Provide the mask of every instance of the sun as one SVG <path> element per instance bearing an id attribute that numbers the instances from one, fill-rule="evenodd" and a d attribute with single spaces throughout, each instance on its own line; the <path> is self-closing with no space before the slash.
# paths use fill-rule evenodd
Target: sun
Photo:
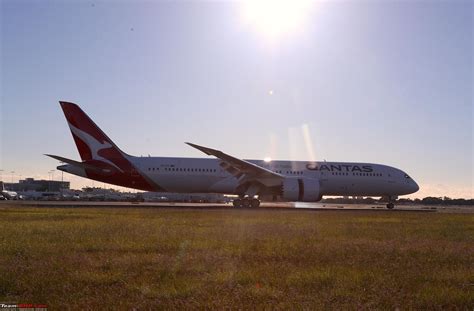
<path id="1" fill-rule="evenodd" d="M 252 26 L 257 31 L 270 38 L 274 38 L 289 34 L 299 30 L 304 27 L 304 21 L 311 7 L 312 1 L 308 0 L 248 0 L 243 2 L 243 18 L 245 23 Z"/>

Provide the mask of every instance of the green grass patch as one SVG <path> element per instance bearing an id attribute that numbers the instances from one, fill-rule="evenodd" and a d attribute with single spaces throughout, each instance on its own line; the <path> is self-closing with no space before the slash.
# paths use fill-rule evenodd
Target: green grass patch
<path id="1" fill-rule="evenodd" d="M 288 309 L 297 308 L 371 308 L 434 309 L 447 308 L 470 309 L 474 308 L 474 215 L 466 214 L 383 212 L 343 212 L 325 211 L 317 212 L 278 210 L 216 210 L 109 208 L 6 208 L 0 209 L 0 302 L 46 303 L 53 309 L 86 309 L 227 308 L 275 307 Z"/>

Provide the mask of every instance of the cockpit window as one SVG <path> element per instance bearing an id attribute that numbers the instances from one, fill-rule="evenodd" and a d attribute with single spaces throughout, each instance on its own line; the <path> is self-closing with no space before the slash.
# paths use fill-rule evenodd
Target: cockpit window
<path id="1" fill-rule="evenodd" d="M 410 177 L 406 174 L 403 176 L 407 179 L 410 179 Z"/>

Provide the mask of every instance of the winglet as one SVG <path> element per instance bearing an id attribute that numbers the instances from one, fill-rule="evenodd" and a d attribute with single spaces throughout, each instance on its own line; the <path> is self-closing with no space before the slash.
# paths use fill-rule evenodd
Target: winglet
<path id="1" fill-rule="evenodd" d="M 184 142 L 187 144 L 192 147 L 197 149 L 208 155 L 213 155 L 218 151 L 216 150 L 202 146 L 197 145 L 189 142 Z"/>

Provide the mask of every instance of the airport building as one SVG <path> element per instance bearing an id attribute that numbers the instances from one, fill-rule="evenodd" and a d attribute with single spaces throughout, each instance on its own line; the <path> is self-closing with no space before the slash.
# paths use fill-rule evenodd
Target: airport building
<path id="1" fill-rule="evenodd" d="M 36 180 L 33 178 L 25 178 L 27 179 L 21 180 L 17 183 L 4 183 L 4 188 L 11 191 L 22 192 L 30 191 L 45 192 L 58 192 L 62 190 L 69 189 L 70 187 L 70 182 L 66 181 L 42 180 Z"/>

